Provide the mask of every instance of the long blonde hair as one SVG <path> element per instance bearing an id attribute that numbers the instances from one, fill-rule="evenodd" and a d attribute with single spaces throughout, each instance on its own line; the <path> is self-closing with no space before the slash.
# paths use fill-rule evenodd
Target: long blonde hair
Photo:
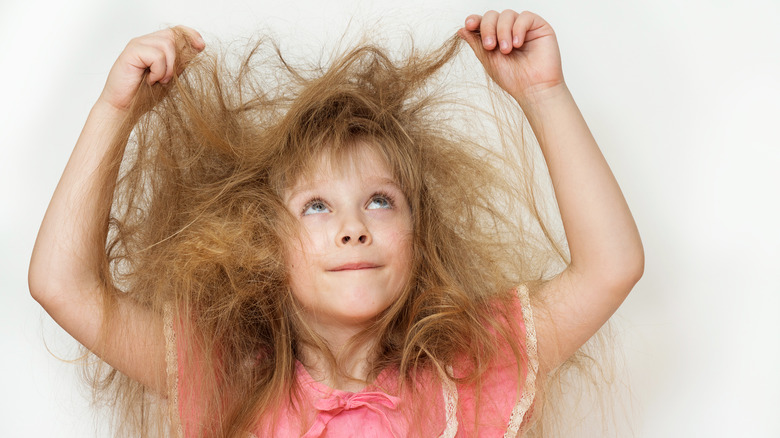
<path id="1" fill-rule="evenodd" d="M 105 313 L 111 318 L 119 295 L 159 313 L 172 306 L 177 335 L 199 361 L 191 364 L 192 353 L 179 358 L 182 370 L 198 368 L 201 381 L 203 435 L 235 436 L 251 429 L 260 414 L 272 411 L 286 396 L 295 397 L 295 364 L 302 344 L 320 349 L 338 370 L 342 359 L 329 352 L 325 343 L 306 323 L 290 290 L 284 258 L 284 242 L 294 235 L 295 226 L 281 199 L 283 191 L 322 154 L 347 154 L 360 144 L 368 144 L 384 157 L 410 204 L 414 223 L 412 279 L 401 297 L 356 339 L 377 339 L 370 379 L 389 366 L 398 368 L 405 381 L 413 381 L 420 369 L 443 368 L 458 356 L 470 362 L 469 374 L 456 379 L 479 385 L 481 375 L 496 353 L 495 338 L 517 339 L 516 316 L 507 313 L 515 286 L 543 279 L 557 272 L 567 261 L 561 235 L 546 214 L 551 197 L 540 189 L 540 153 L 524 139 L 522 114 L 500 91 L 485 86 L 469 89 L 456 82 L 462 43 L 455 35 L 438 48 L 422 52 L 413 49 L 394 59 L 388 50 L 365 41 L 319 65 L 293 66 L 272 40 L 253 44 L 234 69 L 215 52 L 186 55 L 187 44 L 180 44 L 187 69 L 167 87 L 141 85 L 123 131 L 114 139 L 114 154 L 107 158 L 104 169 L 121 169 L 116 188 L 97 194 L 105 200 L 107 241 L 102 270 L 108 296 Z M 119 432 L 134 436 L 155 436 L 164 421 L 141 385 L 104 366 L 91 374 L 93 388 L 115 403 Z M 512 342 L 519 374 L 527 364 L 526 353 Z M 482 92 L 482 100 L 472 100 L 474 91 Z"/>

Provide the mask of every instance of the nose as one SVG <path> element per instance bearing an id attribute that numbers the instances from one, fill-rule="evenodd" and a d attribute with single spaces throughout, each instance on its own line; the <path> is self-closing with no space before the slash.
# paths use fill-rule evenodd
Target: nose
<path id="1" fill-rule="evenodd" d="M 367 245 L 372 243 L 372 237 L 366 225 L 365 218 L 361 217 L 358 215 L 351 215 L 344 220 L 344 221 L 337 237 L 337 242 L 340 246 L 349 245 Z"/>
<path id="2" fill-rule="evenodd" d="M 361 234 L 357 235 L 357 239 L 356 242 L 360 244 L 365 244 L 370 243 L 370 238 L 369 234 L 365 233 L 367 234 Z M 341 243 L 343 244 L 347 244 L 352 241 L 355 241 L 353 237 L 354 236 L 348 235 L 350 234 L 346 234 L 341 237 Z"/>

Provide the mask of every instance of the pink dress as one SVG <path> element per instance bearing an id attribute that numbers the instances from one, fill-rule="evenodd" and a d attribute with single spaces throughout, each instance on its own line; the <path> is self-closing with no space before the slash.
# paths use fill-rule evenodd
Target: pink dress
<path id="1" fill-rule="evenodd" d="M 536 352 L 536 339 L 527 288 L 519 286 L 516 301 L 517 315 L 523 315 L 519 325 L 526 337 L 519 342 L 528 355 L 528 370 L 518 377 L 517 366 L 508 344 L 501 346 L 508 354 L 499 355 L 484 375 L 479 405 L 479 415 L 475 414 L 477 396 L 473 387 L 454 383 L 432 371 L 418 380 L 418 394 L 426 394 L 425 400 L 409 400 L 398 394 L 390 394 L 381 388 L 397 388 L 398 371 L 388 368 L 381 372 L 374 383 L 358 392 L 348 392 L 330 388 L 312 378 L 299 361 L 296 376 L 304 399 L 310 402 L 297 410 L 290 404 L 282 406 L 272 427 L 261 419 L 250 437 L 363 437 L 367 438 L 404 437 L 414 434 L 435 437 L 473 437 L 513 437 L 518 435 L 525 415 L 533 402 L 538 362 Z M 177 364 L 177 355 L 183 351 L 176 341 L 171 318 L 166 315 L 166 336 L 168 351 L 169 401 L 175 436 L 186 438 L 194 436 L 187 425 L 196 421 L 185 406 L 198 392 L 197 383 L 186 388 L 177 382 L 186 381 Z M 459 365 L 453 364 L 448 371 L 458 375 Z M 517 394 L 518 378 L 522 384 L 522 392 Z M 426 414 L 414 417 L 414 412 L 422 410 Z"/>

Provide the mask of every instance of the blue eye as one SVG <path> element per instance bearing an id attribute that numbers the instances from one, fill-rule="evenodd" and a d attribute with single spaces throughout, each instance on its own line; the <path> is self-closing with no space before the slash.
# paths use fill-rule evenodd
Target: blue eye
<path id="1" fill-rule="evenodd" d="M 325 203 L 319 199 L 315 199 L 306 204 L 304 208 L 303 215 L 310 215 L 315 214 L 326 213 L 330 211 Z"/>
<path id="2" fill-rule="evenodd" d="M 392 200 L 388 196 L 384 195 L 375 195 L 371 200 L 366 209 L 389 209 L 393 207 Z"/>

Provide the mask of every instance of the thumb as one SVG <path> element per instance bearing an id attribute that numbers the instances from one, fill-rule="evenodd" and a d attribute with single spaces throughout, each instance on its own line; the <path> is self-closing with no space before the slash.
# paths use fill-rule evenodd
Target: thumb
<path id="1" fill-rule="evenodd" d="M 481 39 L 478 33 L 469 31 L 465 28 L 460 28 L 457 32 L 458 36 L 469 44 L 469 45 L 477 54 L 477 50 L 481 48 Z"/>
<path id="2" fill-rule="evenodd" d="M 470 47 L 476 56 L 480 61 L 484 63 L 485 59 L 484 59 L 486 52 L 482 44 L 482 41 L 479 33 L 470 31 L 464 28 L 462 28 L 457 31 L 458 36 L 466 42 Z"/>

